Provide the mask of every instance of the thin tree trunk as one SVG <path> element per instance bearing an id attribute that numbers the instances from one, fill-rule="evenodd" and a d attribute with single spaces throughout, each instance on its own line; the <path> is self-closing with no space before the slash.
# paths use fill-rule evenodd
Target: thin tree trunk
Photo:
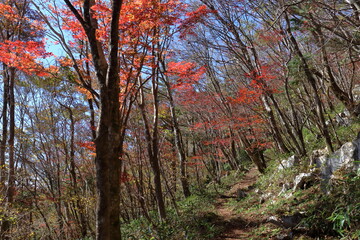
<path id="1" fill-rule="evenodd" d="M 168 94 L 168 98 L 169 100 L 171 117 L 173 126 L 173 130 L 175 139 L 175 144 L 177 151 L 179 160 L 180 172 L 180 180 L 183 191 L 184 197 L 186 198 L 190 196 L 191 195 L 189 187 L 188 179 L 186 171 L 186 159 L 183 141 L 181 135 L 181 131 L 178 122 L 176 114 L 175 106 L 174 102 L 170 85 L 168 81 L 164 80 Z"/>
<path id="2" fill-rule="evenodd" d="M 3 127 L 6 127 L 3 130 L 2 148 L 1 155 L 1 162 L 3 162 L 2 167 L 5 166 L 5 157 L 6 147 L 8 144 L 8 164 L 7 185 L 5 196 L 6 196 L 5 211 L 10 208 L 14 201 L 15 185 L 15 175 L 14 148 L 15 126 L 15 98 L 14 94 L 15 74 L 15 69 L 6 67 L 5 72 L 6 76 L 4 80 L 4 96 L 6 90 L 6 94 L 7 100 L 4 99 L 4 104 L 6 103 L 9 108 L 9 138 L 7 142 L 7 124 L 8 126 L 7 117 L 7 106 L 4 105 L 4 114 Z M 7 233 L 10 231 L 11 223 L 7 220 L 7 215 L 5 212 L 5 218 L 2 222 L 1 231 L 1 237 L 5 240 L 10 239 L 10 237 Z M 2 171 L 1 181 L 0 184 L 5 184 L 5 168 L 3 168 Z M 8 143 L 6 146 L 6 142 Z"/>
<path id="3" fill-rule="evenodd" d="M 313 94 L 315 102 L 316 108 L 316 114 L 319 120 L 319 126 L 322 133 L 325 139 L 326 144 L 331 152 L 333 152 L 334 151 L 331 140 L 330 134 L 327 126 L 325 122 L 325 120 L 322 103 L 318 93 L 318 89 L 317 87 L 316 80 L 313 75 L 308 64 L 306 59 L 302 53 L 295 38 L 292 33 L 290 21 L 288 17 L 287 13 L 285 13 L 285 19 L 287 23 L 287 31 L 289 35 L 292 44 L 296 53 L 299 57 L 302 63 L 306 77 L 309 83 L 313 90 L 314 94 Z"/>
<path id="4" fill-rule="evenodd" d="M 267 96 L 262 96 L 261 99 L 267 113 L 267 114 L 269 117 L 270 124 L 274 132 L 274 138 L 278 144 L 279 148 L 279 150 L 283 153 L 288 153 L 290 152 L 286 146 L 280 132 L 280 130 L 279 128 L 272 109 L 270 106 Z"/>
<path id="5" fill-rule="evenodd" d="M 337 83 L 332 71 L 331 66 L 329 61 L 324 37 L 320 27 L 318 24 L 314 23 L 315 24 L 318 35 L 320 47 L 322 52 L 322 57 L 328 78 L 330 83 L 330 87 L 336 98 L 340 100 L 353 116 L 357 117 L 360 112 L 357 112 L 357 106 L 355 102 L 351 99 L 349 95 L 341 89 Z"/>
<path id="6" fill-rule="evenodd" d="M 159 153 L 158 148 L 158 107 L 157 90 L 157 86 L 155 82 L 156 81 L 153 77 L 152 84 L 152 88 L 154 105 L 154 114 L 152 130 L 152 135 L 151 133 L 150 126 L 148 122 L 145 110 L 145 105 L 143 93 L 142 89 L 140 93 L 141 95 L 141 99 L 139 105 L 144 123 L 145 131 L 145 135 L 147 143 L 147 149 L 149 157 L 150 164 L 153 172 L 153 177 L 155 192 L 155 196 L 160 219 L 162 221 L 166 219 L 165 203 L 164 202 L 161 184 L 161 175 L 158 154 Z"/>
<path id="7" fill-rule="evenodd" d="M 77 183 L 76 165 L 75 162 L 75 120 L 74 118 L 72 109 L 70 107 L 64 106 L 68 111 L 69 112 L 70 122 L 70 172 L 72 179 L 72 183 L 73 187 L 74 195 L 76 199 L 76 208 L 79 211 L 75 211 L 75 215 L 79 214 L 80 221 L 81 235 L 84 239 L 86 237 L 87 233 L 87 222 L 84 213 L 84 207 L 79 198 L 80 192 L 79 194 Z"/>
<path id="8" fill-rule="evenodd" d="M 3 72 L 4 77 L 3 84 L 4 84 L 3 89 L 3 99 L 2 120 L 2 136 L 0 148 L 0 193 L 5 193 L 6 170 L 5 167 L 5 153 L 7 148 L 8 128 L 8 115 L 9 93 L 9 82 L 10 82 L 8 69 L 7 66 L 3 65 Z"/>

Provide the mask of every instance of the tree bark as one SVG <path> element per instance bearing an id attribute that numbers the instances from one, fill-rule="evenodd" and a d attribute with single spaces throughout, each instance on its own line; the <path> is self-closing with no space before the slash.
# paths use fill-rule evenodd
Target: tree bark
<path id="1" fill-rule="evenodd" d="M 4 91 L 4 95 L 3 118 L 3 138 L 1 144 L 1 154 L 0 152 L 1 160 L 1 179 L 0 183 L 6 197 L 4 206 L 5 210 L 11 207 L 14 201 L 15 185 L 15 173 L 14 150 L 15 128 L 15 98 L 14 94 L 15 76 L 15 69 L 10 67 L 5 66 Z M 9 232 L 11 225 L 10 221 L 7 220 L 7 214 L 5 213 L 4 221 L 3 219 L 2 223 L 0 237 L 5 240 L 10 238 L 7 233 Z M 6 165 L 5 157 L 5 153 L 8 146 L 8 170 L 6 175 L 5 163 Z M 7 175 L 7 186 L 5 189 L 6 177 Z M 7 134 L 9 130 L 9 139 L 7 139 Z M 9 119 L 7 115 L 9 110 Z"/>
<path id="2" fill-rule="evenodd" d="M 168 81 L 164 79 L 164 83 L 165 83 L 168 94 L 168 98 L 169 100 L 171 117 L 173 126 L 173 130 L 175 139 L 175 144 L 177 151 L 179 160 L 180 172 L 180 180 L 183 192 L 185 198 L 189 197 L 191 194 L 189 187 L 188 179 L 186 171 L 186 159 L 184 146 L 183 141 L 181 135 L 181 130 L 180 130 L 176 114 L 175 106 L 173 97 L 170 85 Z"/>
<path id="3" fill-rule="evenodd" d="M 291 27 L 290 21 L 286 12 L 285 12 L 284 16 L 287 24 L 287 31 L 289 35 L 290 39 L 291 42 L 294 48 L 295 52 L 299 57 L 302 63 L 306 77 L 306 78 L 310 85 L 313 90 L 313 95 L 315 102 L 316 110 L 316 114 L 319 120 L 319 124 L 318 124 L 323 135 L 325 139 L 326 144 L 330 151 L 332 152 L 334 151 L 331 140 L 330 134 L 327 126 L 325 122 L 325 118 L 324 116 L 322 103 L 318 93 L 318 86 L 317 88 L 316 80 L 311 71 L 306 59 L 303 54 L 292 32 Z"/>
<path id="4" fill-rule="evenodd" d="M 95 3 L 95 1 L 89 0 L 85 0 L 83 4 L 83 17 L 76 9 L 69 0 L 64 0 L 66 4 L 81 24 L 89 40 L 90 48 L 98 82 L 100 87 L 100 117 L 95 141 L 96 151 L 96 169 L 98 200 L 97 213 L 97 228 L 96 239 L 101 240 L 116 240 L 121 239 L 120 224 L 120 175 L 123 149 L 124 125 L 121 119 L 119 96 L 120 91 L 119 64 L 118 49 L 119 51 L 119 32 L 118 34 L 120 12 L 122 5 L 122 0 L 112 0 L 112 7 L 109 46 L 109 56 L 107 61 L 105 57 L 105 52 L 100 41 L 96 38 L 97 23 L 96 18 L 93 16 L 91 8 Z"/>
<path id="5" fill-rule="evenodd" d="M 3 65 L 4 78 L 3 85 L 3 99 L 2 120 L 2 137 L 0 145 L 0 193 L 4 193 L 5 191 L 6 172 L 5 165 L 5 154 L 7 146 L 8 130 L 8 115 L 9 93 L 9 75 L 7 70 L 7 66 Z"/>
<path id="6" fill-rule="evenodd" d="M 141 97 L 139 105 L 144 123 L 145 132 L 145 136 L 147 144 L 147 148 L 149 160 L 153 173 L 153 179 L 155 191 L 155 196 L 156 198 L 158 211 L 161 222 L 166 219 L 166 213 L 164 200 L 162 191 L 161 176 L 159 161 L 158 154 L 159 154 L 158 145 L 158 113 L 157 84 L 153 76 L 152 84 L 152 88 L 154 104 L 154 116 L 153 120 L 152 133 L 150 127 L 146 114 L 145 107 L 144 94 L 142 89 L 140 93 Z"/>

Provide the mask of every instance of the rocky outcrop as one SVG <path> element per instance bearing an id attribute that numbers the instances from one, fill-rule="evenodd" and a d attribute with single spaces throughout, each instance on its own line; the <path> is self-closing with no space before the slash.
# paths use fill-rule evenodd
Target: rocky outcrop
<path id="1" fill-rule="evenodd" d="M 302 214 L 300 213 L 296 213 L 293 215 L 286 215 L 278 217 L 276 216 L 272 216 L 267 219 L 267 223 L 268 222 L 272 223 L 280 227 L 287 228 L 294 228 L 298 226 L 303 218 Z"/>
<path id="2" fill-rule="evenodd" d="M 330 181 L 333 177 L 334 173 L 339 170 L 352 171 L 357 171 L 360 167 L 360 133 L 355 141 L 346 143 L 339 149 L 330 155 L 327 148 L 326 148 L 313 151 L 313 152 L 310 158 L 310 166 L 312 167 L 312 171 L 298 174 L 295 178 L 293 184 L 284 184 L 282 190 L 278 195 L 281 195 L 290 190 L 289 186 L 292 185 L 292 190 L 296 191 L 300 189 L 304 189 L 310 186 L 320 177 L 323 191 L 328 193 L 329 189 L 328 186 Z M 297 164 L 297 160 L 295 156 L 293 156 L 285 160 L 282 160 L 280 165 L 278 166 L 278 170 L 282 170 L 288 168 L 290 168 Z"/>
<path id="3" fill-rule="evenodd" d="M 340 169 L 343 169 L 351 171 L 356 171 L 359 167 L 359 165 L 354 158 L 358 158 L 359 153 L 358 148 L 360 144 L 360 139 L 355 140 L 357 141 L 345 143 L 341 148 L 332 154 L 326 157 L 319 157 L 317 160 L 316 165 L 320 170 L 322 179 L 330 179 L 334 172 Z"/>
<path id="4" fill-rule="evenodd" d="M 278 167 L 278 170 L 282 170 L 284 169 L 291 168 L 295 165 L 298 164 L 298 158 L 294 155 L 292 156 L 287 159 L 281 161 Z"/>
<path id="5" fill-rule="evenodd" d="M 269 193 L 265 193 L 261 195 L 259 199 L 260 199 L 260 204 L 262 204 L 266 201 L 272 197 L 272 193 L 268 192 Z"/>
<path id="6" fill-rule="evenodd" d="M 322 149 L 318 149 L 313 151 L 310 157 L 310 167 L 314 167 L 319 168 L 321 167 L 322 163 L 326 162 L 326 159 L 329 153 L 327 146 L 326 148 Z"/>
<path id="7" fill-rule="evenodd" d="M 356 84 L 352 90 L 352 93 L 355 101 L 359 102 L 360 100 L 360 84 Z"/>
<path id="8" fill-rule="evenodd" d="M 357 139 L 353 142 L 353 146 L 355 147 L 353 154 L 353 159 L 354 157 L 355 162 L 354 164 L 356 169 L 359 169 L 360 165 L 360 136 L 360 131 L 357 136 Z"/>
<path id="9" fill-rule="evenodd" d="M 287 183 L 282 184 L 282 189 L 279 193 L 278 196 L 279 196 L 286 193 L 288 191 L 293 188 L 294 184 L 293 183 L 289 183 L 285 182 Z"/>
<path id="10" fill-rule="evenodd" d="M 349 126 L 352 122 L 351 115 L 349 111 L 348 110 L 344 110 L 344 111 L 335 115 L 335 117 L 326 121 L 326 125 L 331 126 L 329 125 L 342 126 Z"/>
<path id="11" fill-rule="evenodd" d="M 296 191 L 301 189 L 305 189 L 309 187 L 311 184 L 312 186 L 315 180 L 315 176 L 313 172 L 308 172 L 310 173 L 301 173 L 295 177 L 293 191 Z"/>

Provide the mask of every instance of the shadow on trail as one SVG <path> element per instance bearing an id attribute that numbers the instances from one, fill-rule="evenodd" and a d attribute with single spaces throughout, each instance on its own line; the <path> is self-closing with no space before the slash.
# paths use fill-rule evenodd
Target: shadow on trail
<path id="1" fill-rule="evenodd" d="M 239 216 L 235 216 L 229 219 L 224 218 L 220 216 L 219 216 L 215 224 L 221 228 L 221 234 L 213 240 L 236 239 L 248 239 L 250 233 L 252 229 L 256 228 L 265 223 L 264 221 L 248 221 Z"/>

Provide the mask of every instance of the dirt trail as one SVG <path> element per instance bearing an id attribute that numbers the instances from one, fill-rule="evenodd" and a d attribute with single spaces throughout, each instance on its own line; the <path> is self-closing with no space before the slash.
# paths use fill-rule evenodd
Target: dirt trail
<path id="1" fill-rule="evenodd" d="M 248 214 L 236 214 L 234 209 L 233 209 L 225 204 L 229 201 L 231 197 L 236 197 L 239 190 L 246 193 L 250 193 L 249 187 L 256 183 L 257 178 L 259 174 L 256 168 L 252 168 L 244 177 L 240 182 L 236 184 L 227 192 L 226 196 L 230 197 L 230 198 L 219 198 L 217 201 L 216 210 L 220 220 L 218 224 L 224 226 L 224 232 L 218 237 L 213 240 L 228 240 L 245 239 L 249 239 L 251 234 L 251 230 L 261 224 L 264 221 Z"/>

